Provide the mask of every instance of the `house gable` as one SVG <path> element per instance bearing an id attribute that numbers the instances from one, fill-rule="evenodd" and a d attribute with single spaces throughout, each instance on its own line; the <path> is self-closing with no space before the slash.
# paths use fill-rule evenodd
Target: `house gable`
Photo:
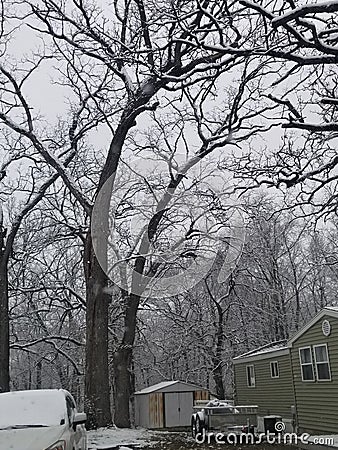
<path id="1" fill-rule="evenodd" d="M 338 307 L 324 307 L 318 314 L 296 333 L 289 339 L 287 344 L 289 348 L 290 347 L 295 343 L 306 333 L 314 326 L 318 324 L 319 321 L 322 325 L 322 323 L 324 319 L 330 320 L 330 318 L 337 319 L 338 319 Z"/>
<path id="2" fill-rule="evenodd" d="M 305 327 L 293 338 L 289 342 L 292 369 L 297 409 L 297 419 L 300 432 L 307 432 L 312 434 L 325 433 L 335 433 L 337 428 L 338 404 L 336 400 L 338 397 L 338 311 L 334 309 L 325 308 Z M 323 378 L 321 374 L 321 367 L 316 360 L 316 356 L 318 345 L 322 348 L 327 355 L 326 377 Z M 305 373 L 302 368 L 302 359 L 301 352 L 303 351 L 308 355 L 303 360 L 310 370 Z M 311 370 L 313 374 L 311 377 Z"/>

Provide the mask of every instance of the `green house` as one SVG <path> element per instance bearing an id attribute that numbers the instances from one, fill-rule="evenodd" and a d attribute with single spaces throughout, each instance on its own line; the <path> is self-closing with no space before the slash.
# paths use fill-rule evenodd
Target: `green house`
<path id="1" fill-rule="evenodd" d="M 280 341 L 265 346 L 237 357 L 233 359 L 235 384 L 235 400 L 236 404 L 258 405 L 258 416 L 257 421 L 259 429 L 264 430 L 263 420 L 264 416 L 276 415 L 281 417 L 286 426 L 288 431 L 292 431 L 292 427 L 293 413 L 295 401 L 293 390 L 292 374 L 289 350 L 285 341 Z"/>
<path id="2" fill-rule="evenodd" d="M 233 360 L 234 368 L 236 404 L 254 404 L 258 405 L 259 420 L 268 415 L 276 415 L 281 417 L 286 426 L 287 431 L 305 432 L 311 434 L 332 434 L 337 433 L 338 425 L 338 307 L 325 307 L 315 317 L 302 328 L 287 342 L 277 342 L 239 356 Z"/>
<path id="3" fill-rule="evenodd" d="M 338 425 L 338 308 L 328 307 L 323 309 L 304 327 L 289 340 L 288 344 L 292 366 L 297 418 L 297 428 L 300 433 L 305 432 L 312 434 L 330 434 L 337 433 Z"/>

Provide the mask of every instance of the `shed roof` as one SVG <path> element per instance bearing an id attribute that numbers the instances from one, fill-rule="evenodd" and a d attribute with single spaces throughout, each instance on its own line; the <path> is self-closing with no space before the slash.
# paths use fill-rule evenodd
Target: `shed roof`
<path id="1" fill-rule="evenodd" d="M 253 360 L 257 359 L 261 359 L 270 358 L 276 356 L 280 356 L 288 353 L 287 340 L 277 341 L 273 342 L 252 350 L 243 354 L 232 359 L 234 364 Z"/>
<path id="2" fill-rule="evenodd" d="M 316 323 L 320 320 L 325 316 L 329 316 L 333 317 L 338 318 L 338 307 L 332 306 L 331 307 L 327 306 L 328 307 L 325 307 L 318 313 L 305 325 L 301 328 L 289 339 L 287 343 L 288 347 L 292 347 L 292 344 Z"/>
<path id="3" fill-rule="evenodd" d="M 145 388 L 136 392 L 135 391 L 135 395 L 147 394 L 158 391 L 162 390 L 170 386 L 172 386 L 176 384 L 183 384 L 190 387 L 194 387 L 199 390 L 207 390 L 207 389 L 197 386 L 191 383 L 187 383 L 179 380 L 170 380 L 172 381 L 167 381 L 161 382 L 151 386 Z"/>

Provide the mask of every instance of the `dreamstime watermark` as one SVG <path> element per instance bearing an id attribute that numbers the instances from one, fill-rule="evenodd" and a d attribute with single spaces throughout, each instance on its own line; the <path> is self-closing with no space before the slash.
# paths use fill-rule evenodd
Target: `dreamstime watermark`
<path id="1" fill-rule="evenodd" d="M 333 446 L 334 444 L 334 438 L 329 436 L 312 436 L 307 433 L 298 434 L 293 432 L 285 432 L 286 426 L 284 422 L 276 422 L 275 427 L 275 432 L 268 431 L 265 433 L 254 433 L 248 432 L 236 433 L 232 432 L 226 433 L 207 433 L 204 429 L 202 433 L 197 433 L 195 437 L 196 444 L 210 444 L 216 441 L 216 444 L 231 445 L 256 445 L 264 442 L 270 444 L 296 445 L 303 444 L 310 444 Z"/>
<path id="2" fill-rule="evenodd" d="M 184 189 L 166 189 L 159 198 L 153 191 L 148 195 L 141 188 L 130 196 L 131 187 L 126 185 L 122 191 L 113 189 L 115 174 L 106 181 L 100 191 L 93 208 L 91 227 L 92 242 L 96 257 L 107 276 L 118 286 L 129 293 L 143 297 L 166 298 L 183 293 L 195 286 L 210 273 L 218 257 L 222 255 L 217 281 L 221 283 L 225 282 L 234 270 L 242 253 L 246 232 L 245 221 L 238 200 L 223 193 L 218 193 L 203 182 L 198 182 L 198 190 L 191 187 Z"/>

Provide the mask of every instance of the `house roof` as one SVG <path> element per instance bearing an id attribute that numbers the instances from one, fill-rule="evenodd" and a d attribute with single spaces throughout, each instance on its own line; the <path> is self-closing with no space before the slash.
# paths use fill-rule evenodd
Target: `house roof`
<path id="1" fill-rule="evenodd" d="M 317 314 L 305 325 L 301 328 L 289 339 L 287 343 L 288 347 L 292 347 L 292 344 L 309 329 L 316 323 L 320 320 L 325 316 L 329 316 L 333 317 L 338 318 L 338 307 L 327 307 L 329 306 L 325 307 Z"/>
<path id="2" fill-rule="evenodd" d="M 277 341 L 273 342 L 252 350 L 243 354 L 233 358 L 233 364 L 252 361 L 253 360 L 257 360 L 262 359 L 271 358 L 275 356 L 281 356 L 289 352 L 287 345 L 287 340 Z"/>
<path id="3" fill-rule="evenodd" d="M 195 385 L 191 383 L 187 383 L 179 380 L 173 380 L 171 381 L 167 381 L 161 382 L 151 386 L 145 388 L 136 392 L 135 391 L 135 395 L 148 394 L 154 392 L 159 391 L 173 385 L 178 384 L 183 384 L 190 387 L 195 387 L 199 390 L 204 390 L 206 389 Z"/>
<path id="4" fill-rule="evenodd" d="M 325 307 L 317 314 L 305 325 L 287 341 L 285 340 L 273 342 L 258 348 L 252 350 L 248 352 L 233 358 L 233 364 L 235 364 L 257 360 L 275 357 L 285 355 L 289 353 L 289 349 L 296 340 L 301 336 L 316 323 L 324 317 L 327 316 L 338 318 L 338 306 Z"/>

